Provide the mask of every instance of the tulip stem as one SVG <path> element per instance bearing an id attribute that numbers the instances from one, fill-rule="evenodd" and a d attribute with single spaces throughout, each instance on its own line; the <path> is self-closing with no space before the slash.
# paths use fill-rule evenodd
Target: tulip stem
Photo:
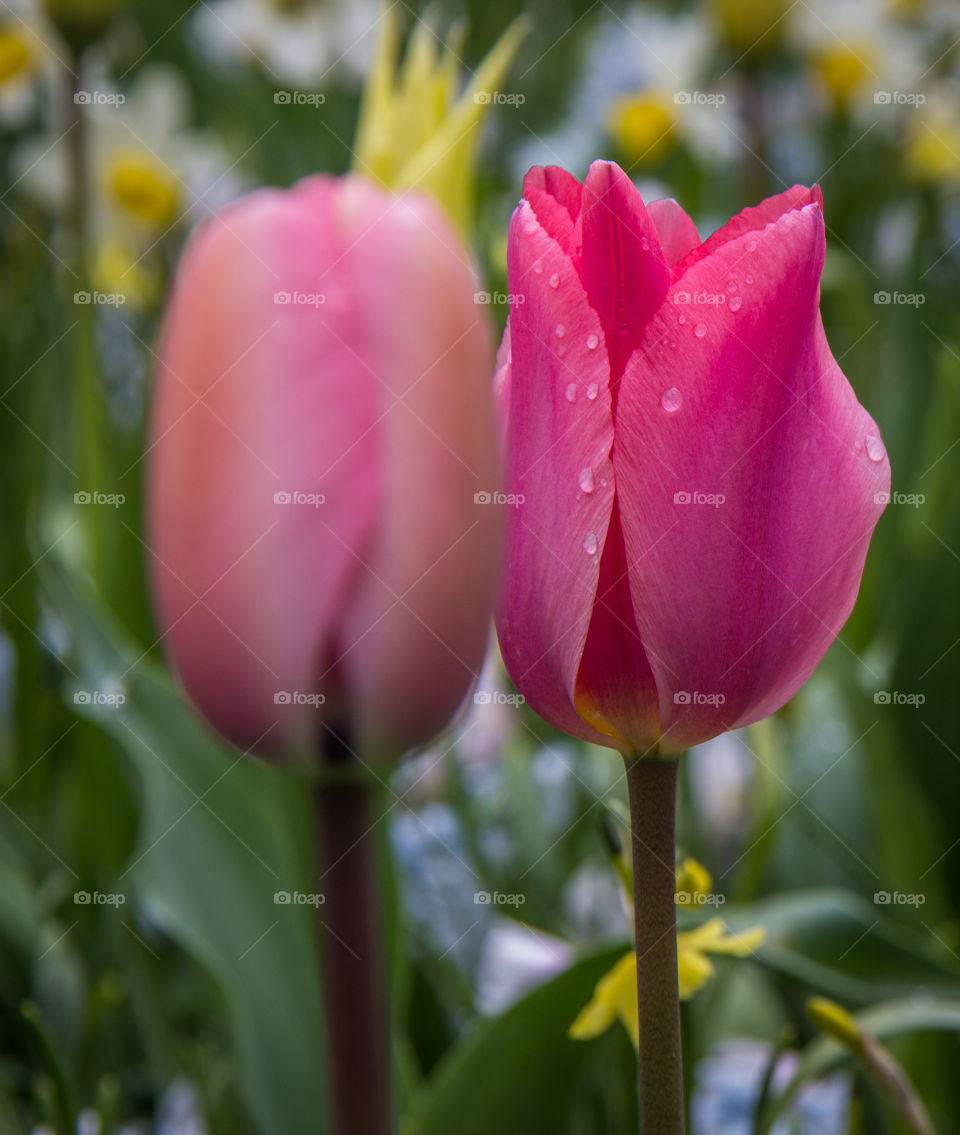
<path id="1" fill-rule="evenodd" d="M 314 787 L 317 834 L 319 890 L 324 894 L 324 904 L 318 907 L 322 963 L 322 980 L 330 1055 L 333 1135 L 389 1135 L 391 1128 L 389 1015 L 377 867 L 372 828 L 373 783 L 355 759 L 324 753 L 327 763 Z"/>
<path id="2" fill-rule="evenodd" d="M 627 759 L 626 770 L 630 807 L 638 991 L 640 1090 L 643 1131 L 656 1135 L 684 1135 L 684 1113 L 676 935 L 675 816 L 678 760 L 648 756 Z"/>

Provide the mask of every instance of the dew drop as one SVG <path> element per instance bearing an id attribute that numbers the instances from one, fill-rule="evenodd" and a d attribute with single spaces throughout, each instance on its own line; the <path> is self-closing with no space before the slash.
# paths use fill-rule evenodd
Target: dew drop
<path id="1" fill-rule="evenodd" d="M 578 476 L 578 485 L 581 491 L 586 494 L 590 494 L 594 491 L 595 485 L 594 475 L 591 467 L 587 466 L 582 469 Z"/>
<path id="2" fill-rule="evenodd" d="M 731 297 L 728 306 L 731 312 L 737 312 L 741 307 L 743 302 L 742 297 L 736 295 Z"/>
<path id="3" fill-rule="evenodd" d="M 735 279 L 731 278 L 726 285 L 726 290 L 728 294 L 733 294 L 737 289 L 738 285 Z"/>
<path id="4" fill-rule="evenodd" d="M 566 329 L 564 323 L 557 323 L 555 330 L 555 334 L 557 338 L 563 338 L 566 333 Z"/>
<path id="5" fill-rule="evenodd" d="M 536 260 L 533 265 L 533 270 L 536 275 L 542 275 L 543 271 L 543 266 L 541 260 Z"/>
<path id="6" fill-rule="evenodd" d="M 570 403 L 575 403 L 577 396 L 577 388 L 575 383 L 571 382 L 565 389 L 565 398 Z"/>
<path id="7" fill-rule="evenodd" d="M 679 410 L 682 404 L 682 395 L 677 387 L 669 387 L 661 396 L 660 402 L 663 409 L 669 413 L 674 413 Z"/>
<path id="8" fill-rule="evenodd" d="M 596 535 L 592 532 L 588 532 L 586 535 L 582 546 L 587 555 L 593 556 L 597 553 L 598 543 Z"/>
<path id="9" fill-rule="evenodd" d="M 745 246 L 747 252 L 751 252 L 755 251 L 758 242 L 754 239 L 750 239 Z"/>
<path id="10" fill-rule="evenodd" d="M 703 338 L 706 334 L 707 329 L 705 324 L 701 322 L 696 324 L 693 330 L 695 337 L 699 338 Z"/>
<path id="11" fill-rule="evenodd" d="M 599 337 L 595 334 L 590 334 L 586 341 L 586 345 L 589 350 L 595 350 L 599 343 Z"/>
<path id="12" fill-rule="evenodd" d="M 642 237 L 640 242 L 641 248 L 645 251 L 649 251 L 650 247 L 649 241 L 646 237 Z"/>
<path id="13" fill-rule="evenodd" d="M 685 314 L 681 313 L 678 318 L 678 323 L 682 325 L 686 322 L 686 318 Z"/>
<path id="14" fill-rule="evenodd" d="M 598 383 L 591 383 L 586 390 L 586 396 L 588 400 L 592 401 L 596 399 L 598 394 Z"/>
<path id="15" fill-rule="evenodd" d="M 745 275 L 745 283 L 751 286 L 754 282 L 754 279 L 752 275 Z"/>
<path id="16" fill-rule="evenodd" d="M 554 289 L 558 288 L 560 281 L 558 273 L 553 273 L 550 277 L 548 282 L 550 287 Z"/>
<path id="17" fill-rule="evenodd" d="M 865 438 L 865 446 L 867 455 L 870 460 L 874 462 L 880 462 L 884 457 L 886 452 L 884 444 L 878 435 L 870 434 Z"/>

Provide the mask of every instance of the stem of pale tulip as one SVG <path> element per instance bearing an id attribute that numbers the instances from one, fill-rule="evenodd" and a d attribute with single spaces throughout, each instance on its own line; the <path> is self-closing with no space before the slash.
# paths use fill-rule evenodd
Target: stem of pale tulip
<path id="1" fill-rule="evenodd" d="M 675 815 L 678 760 L 647 756 L 626 759 L 626 770 L 630 807 L 638 993 L 640 1088 L 643 1131 L 655 1135 L 684 1135 L 684 1114 L 676 933 L 675 878 Z"/>
<path id="2" fill-rule="evenodd" d="M 319 887 L 326 899 L 318 908 L 322 961 L 322 981 L 330 1051 L 333 1135 L 388 1135 L 391 1129 L 389 1016 L 379 885 L 372 831 L 374 788 L 370 777 L 356 759 L 340 753 L 324 753 L 325 763 L 314 788 Z"/>

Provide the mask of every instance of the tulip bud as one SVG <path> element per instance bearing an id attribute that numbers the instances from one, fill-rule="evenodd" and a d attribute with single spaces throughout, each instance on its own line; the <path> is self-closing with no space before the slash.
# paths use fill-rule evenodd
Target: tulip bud
<path id="1" fill-rule="evenodd" d="M 495 385 L 507 451 L 507 491 L 522 503 L 509 517 L 505 585 L 497 621 L 502 655 L 513 680 L 535 710 L 567 733 L 631 753 L 655 747 L 667 755 L 759 719 L 784 704 L 808 678 L 853 608 L 872 531 L 887 499 L 891 473 L 879 432 L 829 352 L 818 309 L 825 241 L 820 191 L 798 186 L 741 213 L 702 244 L 692 221 L 673 200 L 646 205 L 622 169 L 596 161 L 583 185 L 558 167 L 532 169 L 510 228 L 508 282 L 516 299 L 500 355 Z"/>
<path id="2" fill-rule="evenodd" d="M 497 563 L 497 510 L 474 503 L 495 485 L 497 457 L 489 390 L 490 330 L 484 308 L 475 305 L 473 271 L 459 236 L 437 205 L 416 193 L 398 197 L 359 176 L 308 178 L 287 191 L 265 190 L 250 194 L 207 222 L 192 238 L 180 262 L 160 338 L 148 455 L 147 506 L 153 590 L 164 640 L 186 689 L 210 722 L 237 745 L 273 756 L 311 748 L 330 731 L 359 751 L 388 757 L 429 739 L 452 716 L 483 660 Z"/>

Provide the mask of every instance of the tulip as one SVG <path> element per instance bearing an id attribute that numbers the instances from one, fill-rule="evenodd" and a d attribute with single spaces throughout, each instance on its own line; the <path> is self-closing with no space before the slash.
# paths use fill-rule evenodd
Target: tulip
<path id="1" fill-rule="evenodd" d="M 147 509 L 153 590 L 166 646 L 187 691 L 212 724 L 239 747 L 277 756 L 315 747 L 327 727 L 363 753 L 386 758 L 429 739 L 453 714 L 483 662 L 498 559 L 495 509 L 476 506 L 474 496 L 497 483 L 496 439 L 489 390 L 490 331 L 460 236 L 436 202 L 416 192 L 398 196 L 357 175 L 309 177 L 288 191 L 263 190 L 244 197 L 195 233 L 181 259 L 160 338 L 149 452 Z"/>
<path id="2" fill-rule="evenodd" d="M 498 631 L 504 660 L 515 684 L 543 717 L 572 735 L 635 755 L 653 749 L 667 756 L 775 711 L 802 686 L 852 611 L 870 538 L 890 488 L 890 469 L 878 429 L 853 392 L 827 346 L 818 308 L 825 239 L 820 191 L 797 186 L 740 213 L 704 242 L 676 201 L 648 205 L 617 165 L 596 161 L 583 184 L 558 167 L 531 169 L 509 230 L 509 289 L 517 298 L 501 350 L 495 386 L 507 448 L 506 489 L 524 503 L 511 511 Z"/>

